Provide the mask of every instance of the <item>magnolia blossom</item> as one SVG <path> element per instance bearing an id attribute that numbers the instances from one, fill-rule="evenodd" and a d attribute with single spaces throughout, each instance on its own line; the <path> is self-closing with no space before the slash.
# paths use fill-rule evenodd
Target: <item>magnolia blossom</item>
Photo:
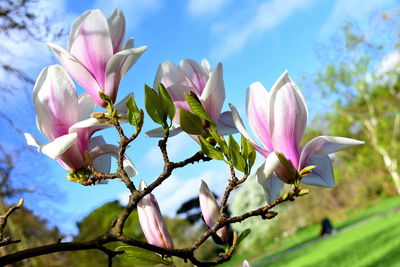
<path id="1" fill-rule="evenodd" d="M 115 10 L 107 20 L 101 11 L 96 9 L 88 11 L 84 13 L 74 21 L 71 28 L 68 46 L 67 50 L 55 44 L 47 44 L 53 51 L 58 59 L 69 73 L 89 94 L 99 106 L 105 107 L 106 103 L 98 96 L 101 91 L 115 101 L 119 85 L 121 79 L 148 47 L 143 46 L 138 48 L 133 48 L 134 40 L 130 39 L 122 46 L 125 33 L 125 19 L 123 13 L 119 10 Z"/>
<path id="2" fill-rule="evenodd" d="M 209 189 L 206 183 L 202 180 L 200 189 L 199 200 L 203 219 L 207 226 L 211 228 L 219 217 L 220 208 L 213 194 Z M 217 234 L 224 244 L 227 242 L 229 238 L 228 227 L 224 226 L 217 231 Z"/>
<path id="3" fill-rule="evenodd" d="M 147 240 L 150 244 L 165 248 L 173 248 L 173 242 L 171 237 L 167 229 L 163 220 L 159 206 L 154 196 L 149 193 L 140 200 L 137 205 L 138 216 L 142 230 Z M 144 190 L 147 186 L 143 179 L 140 183 L 140 190 Z"/>
<path id="4" fill-rule="evenodd" d="M 190 94 L 191 92 L 195 94 L 204 107 L 211 119 L 217 123 L 217 128 L 219 133 L 224 135 L 238 132 L 232 120 L 232 113 L 228 111 L 221 113 L 222 108 L 225 98 L 225 89 L 224 85 L 222 64 L 220 62 L 213 72 L 207 59 L 202 59 L 201 64 L 189 59 L 185 59 L 180 62 L 179 67 L 171 62 L 165 62 L 159 65 L 154 84 L 154 88 L 157 88 L 157 84 L 162 83 L 166 88 L 172 99 L 177 110 L 174 119 L 175 124 L 171 136 L 181 132 L 179 125 L 179 108 L 191 111 L 189 106 L 186 101 L 184 93 Z M 164 132 L 162 128 L 158 128 L 145 133 L 149 136 L 154 137 L 162 137 Z"/>
<path id="5" fill-rule="evenodd" d="M 331 188 L 334 184 L 333 174 L 329 154 L 353 146 L 363 144 L 364 142 L 348 138 L 328 136 L 320 136 L 313 139 L 301 148 L 300 143 L 305 131 L 307 119 L 307 108 L 305 100 L 299 88 L 285 71 L 275 83 L 269 93 L 258 81 L 248 87 L 246 112 L 249 124 L 253 132 L 262 144 L 257 145 L 246 130 L 240 117 L 235 107 L 231 105 L 234 122 L 241 134 L 252 142 L 260 153 L 266 157 L 266 161 L 257 171 L 258 182 L 263 185 L 267 195 L 268 202 L 275 200 L 278 196 L 283 183 L 292 183 L 294 178 L 288 169 L 282 165 L 274 152 L 282 152 L 295 170 L 299 171 L 310 165 L 316 165 L 311 174 L 301 179 L 302 183 Z"/>
<path id="6" fill-rule="evenodd" d="M 111 160 L 110 156 L 118 156 L 118 147 L 105 143 L 104 139 L 100 136 L 92 137 L 93 132 L 110 126 L 102 122 L 93 118 L 87 119 L 90 115 L 95 105 L 91 98 L 85 93 L 78 98 L 75 87 L 71 79 L 62 67 L 58 65 L 53 65 L 43 69 L 38 78 L 34 87 L 33 96 L 33 100 L 36 112 L 37 127 L 42 134 L 50 140 L 48 144 L 43 144 L 31 135 L 25 132 L 25 136 L 28 144 L 37 147 L 39 151 L 53 159 L 57 160 L 67 171 L 75 171 L 87 169 L 88 165 L 86 161 L 85 152 L 89 152 L 90 156 L 94 161 L 94 167 L 98 170 L 104 172 L 109 172 Z M 124 161 L 125 169 L 130 177 L 134 176 L 136 173 L 135 167 L 127 157 Z M 117 104 L 117 108 L 122 109 L 121 104 Z"/>

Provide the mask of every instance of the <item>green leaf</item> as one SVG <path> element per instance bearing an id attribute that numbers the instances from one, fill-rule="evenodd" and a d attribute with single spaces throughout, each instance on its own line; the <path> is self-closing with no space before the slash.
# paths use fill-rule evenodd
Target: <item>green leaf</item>
<path id="1" fill-rule="evenodd" d="M 219 147 L 225 155 L 229 156 L 229 150 L 226 142 L 224 137 L 218 134 L 219 133 L 215 130 L 217 129 L 213 127 L 209 129 L 208 128 L 208 132 L 214 140 L 215 140 Z"/>
<path id="2" fill-rule="evenodd" d="M 248 148 L 247 141 L 241 134 L 241 151 L 243 156 L 245 160 L 248 158 Z"/>
<path id="3" fill-rule="evenodd" d="M 256 156 L 256 152 L 254 146 L 251 142 L 250 140 L 247 140 L 248 161 L 249 169 L 249 173 L 251 169 L 255 162 Z"/>
<path id="4" fill-rule="evenodd" d="M 316 165 L 311 165 L 309 166 L 308 166 L 302 169 L 299 173 L 300 175 L 304 175 L 303 174 L 311 172 L 311 170 L 317 167 Z"/>
<path id="5" fill-rule="evenodd" d="M 126 262 L 130 264 L 133 264 L 143 266 L 153 266 L 158 264 L 171 265 L 172 265 L 172 261 L 170 260 L 165 259 L 161 256 L 155 253 L 142 248 L 131 246 L 121 246 L 116 248 L 116 251 L 123 251 L 125 252 L 121 254 L 117 254 L 117 257 Z"/>
<path id="6" fill-rule="evenodd" d="M 189 134 L 197 135 L 201 135 L 203 132 L 203 127 L 201 119 L 196 115 L 182 108 L 180 108 L 180 125 L 183 131 L 184 131 Z"/>
<path id="7" fill-rule="evenodd" d="M 168 92 L 162 83 L 161 83 L 159 84 L 158 85 L 158 89 L 159 95 L 166 111 L 169 118 L 172 121 L 175 115 L 176 111 L 176 110 L 175 106 Z"/>
<path id="8" fill-rule="evenodd" d="M 126 105 L 128 116 L 128 120 L 131 125 L 136 126 L 140 124 L 141 118 L 141 113 L 133 97 L 131 96 L 129 96 L 127 102 L 126 100 Z"/>
<path id="9" fill-rule="evenodd" d="M 145 104 L 146 110 L 149 115 L 153 121 L 164 126 L 166 125 L 166 112 L 164 111 L 163 104 L 160 98 L 157 94 L 153 89 L 146 85 L 145 86 Z"/>
<path id="10" fill-rule="evenodd" d="M 244 239 L 248 237 L 248 236 L 251 232 L 251 229 L 248 228 L 243 231 L 241 233 L 238 238 L 237 243 L 238 246 Z"/>
<path id="11" fill-rule="evenodd" d="M 275 154 L 277 155 L 277 156 L 280 161 L 280 163 L 286 167 L 291 174 L 294 179 L 297 175 L 297 171 L 294 168 L 292 164 L 290 163 L 282 152 L 279 152 Z"/>
<path id="12" fill-rule="evenodd" d="M 246 164 L 245 160 L 240 152 L 240 148 L 238 144 L 231 134 L 230 136 L 229 134 L 229 152 L 230 158 L 233 164 L 236 169 L 242 172 L 245 172 L 246 166 Z"/>
<path id="13" fill-rule="evenodd" d="M 214 126 L 215 126 L 215 124 L 209 116 L 200 102 L 198 101 L 190 95 L 186 93 L 185 92 L 185 96 L 188 104 L 193 113 L 199 116 L 199 117 L 208 121 Z"/>
<path id="14" fill-rule="evenodd" d="M 218 160 L 224 160 L 224 157 L 221 151 L 212 146 L 210 143 L 201 136 L 199 136 L 199 139 L 201 147 L 202 152 L 209 157 Z"/>
<path id="15" fill-rule="evenodd" d="M 114 108 L 113 102 L 111 98 L 107 95 L 104 93 L 100 91 L 99 92 L 99 96 L 102 100 L 106 102 L 107 104 L 106 108 L 109 113 L 111 114 Z"/>

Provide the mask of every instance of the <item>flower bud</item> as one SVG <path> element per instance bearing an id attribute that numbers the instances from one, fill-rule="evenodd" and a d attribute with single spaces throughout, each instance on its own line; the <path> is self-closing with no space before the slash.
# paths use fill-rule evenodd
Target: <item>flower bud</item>
<path id="1" fill-rule="evenodd" d="M 199 198 L 202 215 L 203 219 L 207 226 L 211 228 L 217 220 L 219 216 L 219 211 L 220 209 L 214 196 L 210 191 L 206 183 L 202 181 L 200 189 L 200 193 Z M 227 225 L 217 231 L 217 235 L 221 240 L 224 243 L 228 242 L 229 236 Z"/>
<path id="2" fill-rule="evenodd" d="M 165 248 L 173 248 L 173 243 L 170 235 L 165 225 L 157 202 L 155 198 L 152 194 L 147 194 L 138 202 L 137 207 L 140 224 L 143 232 L 148 242 L 153 245 Z M 143 179 L 140 184 L 140 190 L 144 190 L 147 186 Z"/>

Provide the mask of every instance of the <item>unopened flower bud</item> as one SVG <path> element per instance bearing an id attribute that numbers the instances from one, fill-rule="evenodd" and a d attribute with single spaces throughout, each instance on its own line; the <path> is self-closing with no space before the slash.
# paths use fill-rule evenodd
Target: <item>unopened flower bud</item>
<path id="1" fill-rule="evenodd" d="M 206 183 L 202 181 L 200 189 L 200 193 L 199 198 L 203 219 L 207 226 L 211 228 L 218 219 L 219 217 L 219 209 L 220 209 L 214 196 L 210 191 Z M 224 226 L 217 231 L 217 235 L 221 240 L 224 243 L 228 242 L 229 234 L 227 226 Z"/>
<path id="2" fill-rule="evenodd" d="M 147 240 L 150 244 L 165 248 L 173 248 L 173 244 L 172 239 L 165 225 L 157 202 L 155 198 L 152 194 L 147 194 L 138 202 L 137 207 L 140 224 L 143 232 Z M 140 184 L 140 190 L 144 190 L 147 186 L 143 179 Z"/>

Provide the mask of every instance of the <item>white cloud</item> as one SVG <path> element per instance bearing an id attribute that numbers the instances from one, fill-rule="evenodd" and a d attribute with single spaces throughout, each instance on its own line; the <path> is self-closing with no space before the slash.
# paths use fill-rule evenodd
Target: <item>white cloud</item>
<path id="1" fill-rule="evenodd" d="M 120 192 L 117 196 L 117 199 L 121 205 L 126 206 L 128 204 L 129 198 L 130 193 L 127 191 L 122 191 L 124 192 Z"/>
<path id="2" fill-rule="evenodd" d="M 106 16 L 110 15 L 114 9 L 119 9 L 123 11 L 126 18 L 127 27 L 131 28 L 136 27 L 141 20 L 149 16 L 149 14 L 160 9 L 161 5 L 162 4 L 160 0 L 98 0 L 94 3 L 93 8 L 101 9 Z"/>
<path id="3" fill-rule="evenodd" d="M 212 56 L 221 59 L 233 54 L 242 50 L 250 39 L 251 38 L 259 36 L 272 29 L 278 26 L 291 16 L 296 10 L 307 8 L 313 0 L 287 0 L 285 1 L 275 0 L 264 1 L 255 6 L 252 6 L 248 12 L 244 12 L 240 14 L 241 16 L 245 15 L 246 19 L 240 19 L 241 23 L 236 22 L 232 24 L 231 22 L 224 25 L 216 25 L 214 29 L 217 29 L 216 35 L 219 36 L 220 42 L 212 51 Z"/>
<path id="4" fill-rule="evenodd" d="M 232 0 L 189 0 L 187 8 L 190 14 L 194 16 L 204 16 L 213 15 L 218 13 Z"/>
<path id="5" fill-rule="evenodd" d="M 400 64 L 400 54 L 398 51 L 394 51 L 385 56 L 378 66 L 376 73 L 378 76 L 381 75 L 385 74 L 386 72 L 395 70 L 399 68 Z"/>
<path id="6" fill-rule="evenodd" d="M 333 3 L 335 3 L 331 13 L 324 25 L 321 29 L 321 35 L 324 36 L 331 35 L 333 31 L 337 30 L 337 27 L 350 20 L 355 20 L 359 23 L 368 23 L 370 16 L 373 12 L 377 11 L 394 6 L 396 1 L 390 0 L 371 0 L 367 1 L 363 0 L 338 0 Z"/>

